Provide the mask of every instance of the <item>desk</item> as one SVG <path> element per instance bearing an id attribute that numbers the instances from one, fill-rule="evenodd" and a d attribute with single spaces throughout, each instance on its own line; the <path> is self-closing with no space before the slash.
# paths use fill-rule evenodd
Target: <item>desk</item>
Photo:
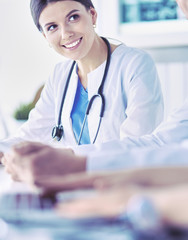
<path id="1" fill-rule="evenodd" d="M 37 216 L 35 211 L 30 211 L 30 217 L 26 216 L 25 221 L 18 221 L 13 224 L 0 219 L 0 240 L 62 240 L 96 240 L 100 239 L 113 240 L 133 240 L 133 233 L 127 228 L 125 226 L 123 222 L 119 223 L 113 220 L 105 221 L 101 219 L 76 220 L 64 219 L 58 217 L 53 211 L 46 214 L 47 213 L 38 209 Z M 0 179 L 1 183 L 0 188 L 0 197 L 1 197 L 8 192 L 15 193 L 20 192 L 24 193 L 33 191 L 27 185 L 20 183 L 13 182 L 1 167 L 0 172 Z M 0 209 L 0 218 L 3 212 Z M 13 214 L 11 210 L 11 214 Z"/>
<path id="2" fill-rule="evenodd" d="M 99 218 L 91 219 L 90 218 L 86 219 L 73 220 L 60 218 L 53 209 L 43 211 L 42 209 L 27 209 L 23 211 L 14 207 L 12 211 L 9 207 L 7 212 L 8 218 L 4 215 L 2 206 L 0 204 L 0 240 L 71 240 L 96 240 L 100 239 L 105 240 L 176 240 L 183 240 L 188 239 L 188 234 L 180 236 L 182 235 L 169 236 L 169 231 L 158 229 L 151 232 L 139 232 L 132 228 L 127 224 L 126 220 L 114 219 L 103 219 Z M 0 168 L 0 179 L 1 183 L 0 188 L 0 198 L 8 192 L 15 193 L 20 192 L 18 193 L 32 192 L 32 189 L 22 183 L 13 182 L 7 174 Z"/>

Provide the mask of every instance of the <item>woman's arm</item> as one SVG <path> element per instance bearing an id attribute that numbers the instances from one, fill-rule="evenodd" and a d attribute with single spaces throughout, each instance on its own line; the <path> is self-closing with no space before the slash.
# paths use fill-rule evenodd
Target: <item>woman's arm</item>
<path id="1" fill-rule="evenodd" d="M 151 133 L 159 124 L 163 119 L 163 98 L 160 83 L 155 65 L 153 61 L 150 56 L 146 53 L 140 50 L 135 50 L 135 56 L 132 54 L 125 73 L 123 83 L 124 91 L 126 91 L 127 99 L 127 107 L 125 113 L 127 117 L 124 122 L 121 126 L 120 136 L 122 140 L 122 138 L 132 136 L 139 137 L 143 135 Z"/>

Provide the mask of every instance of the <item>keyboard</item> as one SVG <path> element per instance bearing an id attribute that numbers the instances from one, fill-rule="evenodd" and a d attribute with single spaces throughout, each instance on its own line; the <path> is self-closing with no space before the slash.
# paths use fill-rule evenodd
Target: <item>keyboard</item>
<path id="1" fill-rule="evenodd" d="M 13 224 L 18 227 L 18 229 L 30 229 L 38 229 L 39 226 L 52 231 L 55 236 L 62 237 L 56 239 L 62 239 L 63 236 L 66 240 L 73 239 L 86 240 L 89 233 L 89 235 L 91 240 L 101 239 L 106 238 L 106 239 L 139 240 L 186 240 L 188 239 L 188 233 L 187 229 L 181 229 L 173 227 L 170 227 L 162 229 L 157 232 L 140 232 L 134 229 L 128 224 L 124 221 L 116 219 L 102 219 L 98 218 L 94 219 L 88 219 L 82 220 L 80 219 L 76 221 L 65 219 L 60 218 L 54 211 L 54 205 L 56 204 L 57 200 L 55 196 L 40 196 L 39 194 L 31 193 L 7 193 L 0 196 L 0 219 L 3 219 L 5 222 Z M 76 235 L 79 238 L 75 238 Z"/>
<path id="2" fill-rule="evenodd" d="M 55 196 L 52 196 L 44 197 L 34 193 L 17 193 L 13 192 L 15 193 L 5 193 L 1 195 L 0 196 L 0 218 L 1 218 L 7 222 L 15 223 L 16 222 L 32 222 L 34 223 L 43 222 L 45 223 L 57 216 L 56 215 L 54 211 L 54 204 L 56 203 L 56 199 Z"/>

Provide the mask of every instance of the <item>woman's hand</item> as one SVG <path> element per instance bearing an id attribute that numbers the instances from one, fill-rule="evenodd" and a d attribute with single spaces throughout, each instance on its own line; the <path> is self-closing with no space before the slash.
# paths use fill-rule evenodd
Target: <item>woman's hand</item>
<path id="1" fill-rule="evenodd" d="M 126 206 L 129 200 L 137 191 L 138 194 L 139 190 L 135 187 L 128 186 L 125 188 L 108 189 L 101 191 L 97 191 L 95 194 L 86 196 L 81 198 L 69 200 L 66 202 L 60 203 L 56 205 L 56 210 L 59 215 L 63 217 L 74 218 L 100 217 L 109 218 L 115 218 L 120 214 L 126 210 Z"/>
<path id="2" fill-rule="evenodd" d="M 67 175 L 55 174 L 51 175 L 50 178 L 46 175 L 42 174 L 37 177 L 37 181 L 35 181 L 35 185 L 39 186 L 44 190 L 48 192 L 58 192 L 60 191 L 78 189 L 93 188 L 102 190 L 123 187 L 132 184 L 143 187 L 159 187 L 172 186 L 175 184 L 181 184 L 188 183 L 188 168 L 175 166 L 177 167 L 144 168 L 136 169 L 125 169 L 127 170 L 108 172 L 110 171 L 102 172 L 77 172 L 73 174 L 65 174 Z"/>
<path id="3" fill-rule="evenodd" d="M 11 154 L 5 156 L 4 161 L 3 161 L 7 171 L 9 173 L 12 175 L 13 179 L 24 181 L 31 183 L 37 183 L 39 178 L 48 178 L 54 176 L 65 175 L 69 173 L 72 173 L 84 171 L 86 167 L 86 162 L 84 158 L 75 155 L 72 150 L 68 149 L 59 149 L 48 146 L 40 143 L 28 142 L 24 142 L 13 147 Z"/>
<path id="4" fill-rule="evenodd" d="M 162 225 L 169 225 L 181 227 L 188 227 L 188 207 L 187 203 L 188 199 L 188 185 L 175 185 L 170 187 L 166 186 L 161 188 L 151 187 L 146 187 L 128 184 L 127 186 L 115 188 L 108 189 L 101 191 L 96 192 L 96 194 L 92 196 L 89 195 L 78 199 L 69 200 L 66 202 L 60 203 L 56 205 L 56 210 L 59 215 L 63 217 L 74 218 L 84 218 L 93 217 L 114 218 L 118 217 L 121 213 L 125 214 L 128 210 L 130 214 L 130 211 L 129 207 L 132 199 L 138 199 L 143 197 L 150 200 L 154 207 L 157 211 L 159 215 L 159 219 Z M 137 206 L 135 210 L 140 211 Z"/>

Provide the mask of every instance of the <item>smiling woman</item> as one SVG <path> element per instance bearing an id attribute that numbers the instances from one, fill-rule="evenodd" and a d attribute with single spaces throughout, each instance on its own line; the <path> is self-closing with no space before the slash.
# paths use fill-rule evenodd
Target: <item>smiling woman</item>
<path id="1" fill-rule="evenodd" d="M 129 47 L 122 43 L 118 45 L 112 44 L 105 38 L 98 35 L 95 30 L 97 22 L 97 12 L 90 0 L 31 0 L 30 6 L 33 19 L 35 24 L 49 44 L 56 52 L 68 60 L 58 63 L 46 84 L 39 100 L 35 107 L 31 112 L 28 120 L 18 131 L 15 141 L 26 140 L 33 141 L 52 142 L 52 136 L 56 138 L 60 142 L 60 146 L 67 146 L 72 147 L 76 145 L 104 142 L 122 137 L 133 136 L 140 136 L 152 132 L 163 118 L 163 102 L 160 84 L 154 63 L 150 56 L 142 50 Z"/>
<path id="2" fill-rule="evenodd" d="M 49 4 L 42 12 L 39 18 L 40 29 L 47 40 L 52 47 L 60 54 L 68 58 L 75 60 L 81 60 L 82 58 L 86 61 L 92 59 L 93 61 L 93 56 L 90 56 L 95 49 L 95 45 L 91 46 L 95 43 L 99 42 L 99 38 L 98 41 L 94 41 L 94 38 L 96 38 L 96 34 L 92 26 L 96 24 L 97 13 L 94 8 L 88 10 L 81 4 L 79 2 L 71 1 L 67 4 L 66 1 L 60 1 L 58 2 Z M 102 63 L 106 57 L 104 55 L 100 61 Z M 103 56 L 106 52 L 101 48 Z M 90 50 L 91 54 L 87 55 Z"/>

